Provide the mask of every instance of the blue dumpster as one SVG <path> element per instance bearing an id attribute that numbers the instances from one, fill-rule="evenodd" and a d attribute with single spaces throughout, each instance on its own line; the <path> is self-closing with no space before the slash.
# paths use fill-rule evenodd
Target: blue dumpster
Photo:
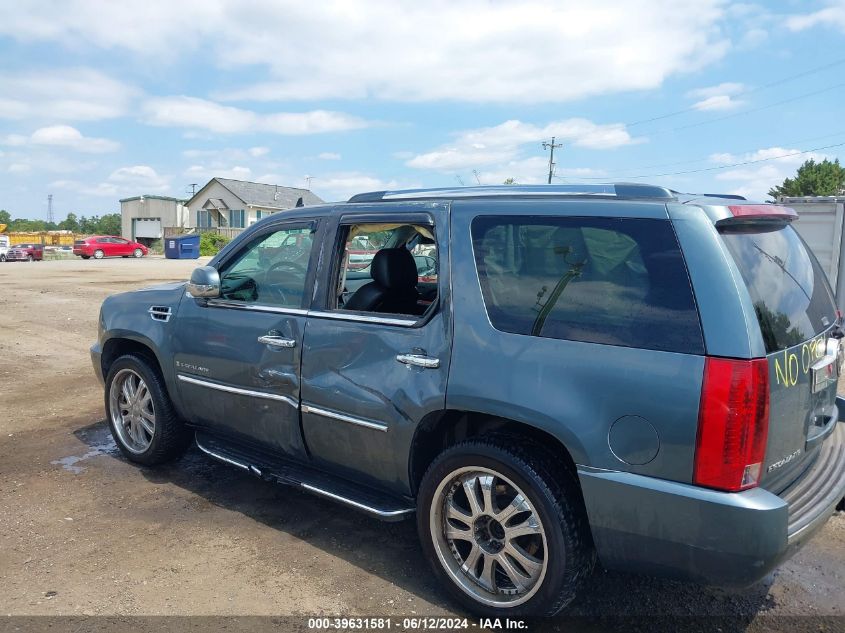
<path id="1" fill-rule="evenodd" d="M 200 236 L 197 234 L 177 236 L 165 238 L 165 257 L 169 259 L 196 259 L 199 257 L 200 245 Z"/>

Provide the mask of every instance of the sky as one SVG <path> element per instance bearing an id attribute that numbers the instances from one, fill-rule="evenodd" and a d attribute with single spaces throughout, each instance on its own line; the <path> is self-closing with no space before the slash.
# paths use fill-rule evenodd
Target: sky
<path id="1" fill-rule="evenodd" d="M 16 217 L 47 219 L 47 196 L 52 193 L 54 218 L 118 212 L 120 198 L 144 194 L 189 197 L 192 183 L 201 186 L 214 176 L 309 188 L 326 200 L 342 200 L 362 191 L 428 186 L 546 182 L 549 156 L 541 143 L 556 138 L 554 183 L 642 181 L 688 192 L 736 193 L 760 200 L 808 158 L 845 158 L 845 0 L 730 2 L 726 0 L 568 0 L 523 2 L 490 0 L 339 0 L 307 3 L 282 0 L 148 0 L 132 3 L 83 0 L 32 1 L 0 3 L 0 206 Z"/>

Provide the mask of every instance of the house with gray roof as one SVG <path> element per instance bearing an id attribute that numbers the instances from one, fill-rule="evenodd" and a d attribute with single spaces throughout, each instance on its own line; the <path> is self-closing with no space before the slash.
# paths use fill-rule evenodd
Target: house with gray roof
<path id="1" fill-rule="evenodd" d="M 189 226 L 201 228 L 221 228 L 242 229 L 271 214 L 298 207 L 319 204 L 324 201 L 307 189 L 289 187 L 215 177 L 202 187 L 186 204 L 189 210 Z"/>

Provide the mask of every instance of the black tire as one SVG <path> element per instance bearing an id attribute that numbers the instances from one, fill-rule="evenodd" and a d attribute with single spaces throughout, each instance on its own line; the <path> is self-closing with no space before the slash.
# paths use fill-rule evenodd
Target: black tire
<path id="1" fill-rule="evenodd" d="M 148 358 L 140 355 L 129 354 L 120 357 L 113 362 L 108 371 L 105 382 L 105 413 L 113 436 L 118 447 L 126 458 L 133 462 L 149 466 L 161 464 L 178 458 L 187 450 L 193 438 L 193 434 L 179 417 L 169 397 L 164 380 L 158 370 Z M 140 453 L 132 451 L 123 442 L 115 426 L 115 420 L 111 410 L 110 395 L 111 386 L 117 374 L 126 369 L 133 371 L 141 377 L 149 390 L 155 411 L 155 429 L 148 448 Z"/>
<path id="2" fill-rule="evenodd" d="M 89 257 L 91 256 L 83 255 L 80 257 L 84 260 L 87 260 L 91 258 Z"/>
<path id="3" fill-rule="evenodd" d="M 31 254 L 27 256 L 27 262 L 33 262 L 34 260 L 34 258 Z"/>
<path id="4" fill-rule="evenodd" d="M 136 248 L 133 252 L 133 256 L 136 258 L 140 258 L 143 257 L 143 252 L 140 248 Z"/>
<path id="5" fill-rule="evenodd" d="M 595 561 L 595 555 L 580 489 L 576 476 L 560 464 L 560 458 L 536 443 L 511 435 L 492 434 L 463 442 L 447 449 L 436 458 L 423 477 L 419 491 L 417 509 L 417 526 L 423 550 L 440 582 L 455 600 L 474 613 L 486 617 L 548 617 L 557 613 L 573 600 L 584 579 L 590 575 Z M 512 481 L 527 497 L 542 522 L 546 539 L 547 568 L 535 593 L 523 603 L 515 606 L 497 606 L 484 603 L 459 586 L 438 557 L 431 526 L 431 513 L 435 494 L 442 481 L 457 470 L 466 467 L 476 467 L 494 470 Z"/>
<path id="6" fill-rule="evenodd" d="M 93 255 L 95 259 L 103 259 L 105 255 L 104 256 L 104 252 L 100 249 L 95 250 L 95 251 Z"/>

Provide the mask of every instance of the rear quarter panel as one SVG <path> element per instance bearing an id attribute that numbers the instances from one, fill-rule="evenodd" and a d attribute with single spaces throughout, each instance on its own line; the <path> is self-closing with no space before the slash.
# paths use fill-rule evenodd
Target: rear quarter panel
<path id="1" fill-rule="evenodd" d="M 456 202 L 453 206 L 451 229 L 453 300 L 456 327 L 447 395 L 447 407 L 509 418 L 540 428 L 562 441 L 577 464 L 611 470 L 620 470 L 686 482 L 691 481 L 704 357 L 699 356 L 519 335 L 495 330 L 487 317 L 474 260 L 470 230 L 472 219 L 478 215 L 552 215 L 667 218 L 665 205 L 590 201 L 579 202 L 521 201 Z M 609 447 L 608 434 L 615 421 L 624 416 L 637 416 L 647 420 L 659 436 L 658 454 L 648 463 L 633 466 L 620 460 Z"/>

